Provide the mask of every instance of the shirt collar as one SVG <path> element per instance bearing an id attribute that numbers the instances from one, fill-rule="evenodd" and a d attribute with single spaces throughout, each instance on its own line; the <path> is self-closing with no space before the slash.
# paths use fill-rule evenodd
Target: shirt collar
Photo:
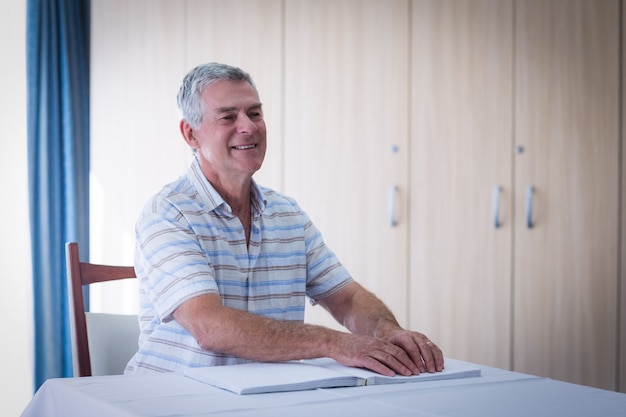
<path id="1" fill-rule="evenodd" d="M 194 158 L 187 174 L 188 177 L 208 207 L 210 212 L 223 205 L 228 212 L 232 212 L 231 208 L 204 175 L 202 171 L 198 159 Z M 253 213 L 258 214 L 262 214 L 266 207 L 267 201 L 264 197 L 261 187 L 252 178 L 251 187 L 251 204 Z"/>

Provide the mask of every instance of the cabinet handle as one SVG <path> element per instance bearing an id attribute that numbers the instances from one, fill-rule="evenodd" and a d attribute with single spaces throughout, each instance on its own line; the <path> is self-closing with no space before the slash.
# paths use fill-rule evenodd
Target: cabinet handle
<path id="1" fill-rule="evenodd" d="M 495 186 L 493 190 L 493 194 L 492 201 L 493 212 L 494 228 L 498 228 L 501 226 L 499 218 L 500 195 L 501 187 L 497 186 Z"/>
<path id="2" fill-rule="evenodd" d="M 526 220 L 527 228 L 529 229 L 533 228 L 532 211 L 533 198 L 534 188 L 533 186 L 528 186 L 526 190 L 526 202 L 525 206 L 526 212 Z"/>
<path id="3" fill-rule="evenodd" d="M 396 195 L 398 188 L 396 185 L 392 185 L 390 189 L 389 196 L 389 206 L 388 204 L 389 212 L 390 226 L 393 227 L 397 226 L 397 221 L 395 217 L 395 214 L 396 210 L 395 205 Z"/>

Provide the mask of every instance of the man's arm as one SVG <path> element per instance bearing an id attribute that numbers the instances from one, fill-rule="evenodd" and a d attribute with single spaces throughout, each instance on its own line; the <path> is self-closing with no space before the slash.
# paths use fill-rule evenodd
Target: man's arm
<path id="1" fill-rule="evenodd" d="M 318 326 L 292 321 L 279 321 L 223 306 L 220 297 L 214 293 L 193 298 L 179 306 L 174 313 L 174 318 L 194 336 L 202 348 L 214 352 L 227 354 L 258 361 L 278 361 L 307 359 L 321 357 L 330 357 L 345 365 L 366 368 L 385 375 L 401 374 L 408 375 L 418 373 L 418 368 L 400 345 L 370 335 L 345 333 Z"/>
<path id="2" fill-rule="evenodd" d="M 401 327 L 391 312 L 380 299 L 356 282 L 352 283 L 330 296 L 318 302 L 329 311 L 337 321 L 356 334 L 367 335 L 387 341 L 400 347 L 406 352 L 420 372 L 434 372 L 443 370 L 444 362 L 442 351 L 424 335 L 420 333 L 406 330 Z"/>

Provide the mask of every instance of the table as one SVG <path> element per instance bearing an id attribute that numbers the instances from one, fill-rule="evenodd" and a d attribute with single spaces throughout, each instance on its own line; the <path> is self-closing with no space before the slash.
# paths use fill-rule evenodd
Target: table
<path id="1" fill-rule="evenodd" d="M 109 376 L 56 379 L 47 380 L 37 392 L 21 417 L 171 417 L 175 416 L 290 417 L 366 417 L 447 416 L 566 417 L 626 417 L 626 394 L 603 390 L 484 366 L 480 366 L 481 377 L 436 381 L 427 381 L 405 384 L 324 389 L 266 394 L 238 395 L 192 380 L 179 373 L 130 376 Z"/>

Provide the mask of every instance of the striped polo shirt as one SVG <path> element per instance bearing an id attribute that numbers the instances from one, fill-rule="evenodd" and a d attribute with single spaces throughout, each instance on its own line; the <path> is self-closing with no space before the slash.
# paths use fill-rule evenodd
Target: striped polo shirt
<path id="1" fill-rule="evenodd" d="M 185 176 L 166 186 L 145 205 L 136 225 L 135 269 L 139 282 L 139 319 L 141 332 L 138 351 L 128 364 L 125 373 L 180 371 L 184 368 L 242 363 L 246 360 L 201 349 L 195 339 L 173 317 L 173 312 L 184 302 L 198 295 L 216 293 L 220 295 L 223 305 L 274 319 L 303 321 L 306 296 L 313 302 L 339 290 L 352 281 L 347 271 L 325 244 L 320 233 L 293 199 L 267 188 L 260 187 L 253 180 L 251 193 L 252 221 L 249 245 L 246 240 L 242 225 L 229 206 L 203 175 L 198 162 L 194 161 Z"/>

